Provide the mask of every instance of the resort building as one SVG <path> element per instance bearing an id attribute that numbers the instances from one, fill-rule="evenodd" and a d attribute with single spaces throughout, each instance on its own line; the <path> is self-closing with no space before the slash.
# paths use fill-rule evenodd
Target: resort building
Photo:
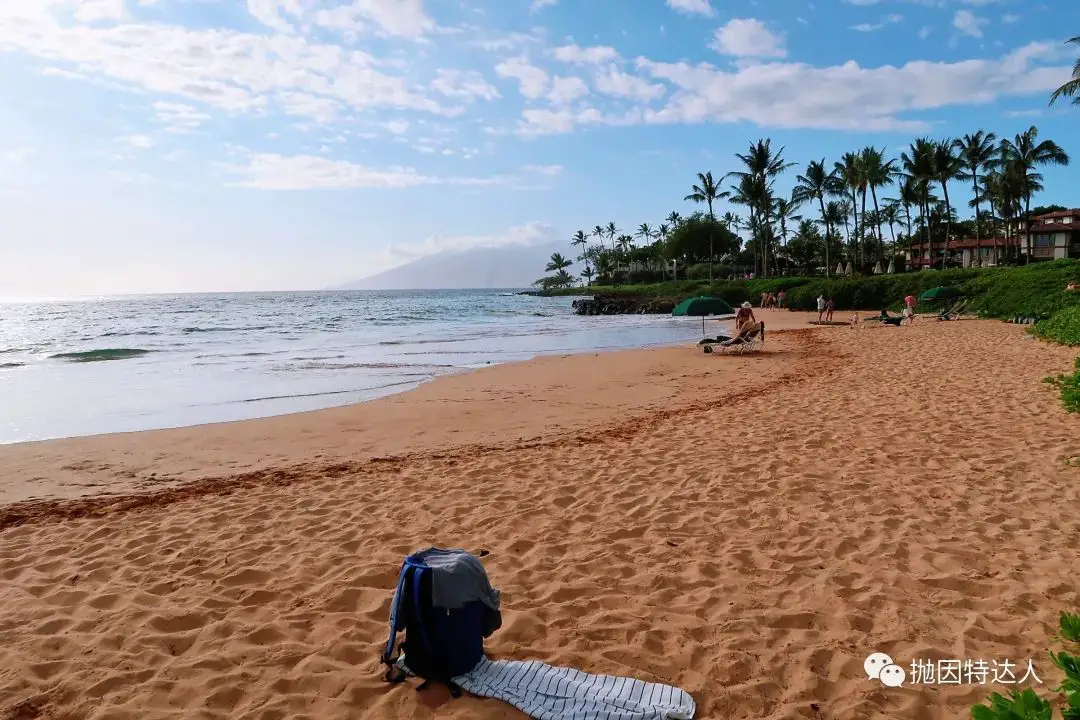
<path id="1" fill-rule="evenodd" d="M 1022 222 L 1015 222 L 1011 228 L 1013 236 L 1009 238 L 952 238 L 944 242 L 914 243 L 910 253 L 904 249 L 908 265 L 916 268 L 934 265 L 940 267 L 943 261 L 947 264 L 965 267 L 980 266 L 984 267 L 998 265 L 1012 255 L 1026 256 L 1028 250 Z M 1071 209 L 1037 216 L 1032 219 L 1031 235 L 1032 261 L 1050 260 L 1068 258 L 1080 258 L 1080 209 Z"/>

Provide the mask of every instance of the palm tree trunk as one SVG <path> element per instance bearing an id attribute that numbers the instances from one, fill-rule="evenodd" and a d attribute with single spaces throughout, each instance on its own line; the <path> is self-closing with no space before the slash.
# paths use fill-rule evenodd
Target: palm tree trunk
<path id="1" fill-rule="evenodd" d="M 878 202 L 876 195 L 876 189 L 872 184 L 870 187 L 873 200 L 875 215 L 877 223 L 878 242 L 879 244 L 878 255 L 878 259 L 882 261 L 884 260 L 884 244 L 881 229 L 881 224 L 880 212 Z"/>
<path id="2" fill-rule="evenodd" d="M 858 258 L 858 253 L 860 229 L 858 206 L 858 200 L 856 191 L 853 187 L 851 191 L 852 203 L 853 227 L 852 226 L 853 238 L 849 236 L 848 242 L 855 255 L 856 261 Z"/>
<path id="3" fill-rule="evenodd" d="M 909 262 L 913 257 L 913 243 L 911 222 L 910 207 L 907 203 L 904 204 L 906 220 Z"/>
<path id="4" fill-rule="evenodd" d="M 819 195 L 819 205 L 822 218 L 822 222 L 826 229 L 825 242 L 825 264 L 826 278 L 830 277 L 830 269 L 829 265 L 830 261 L 829 252 L 829 224 L 827 219 L 823 196 Z"/>
<path id="5" fill-rule="evenodd" d="M 978 188 L 978 184 L 977 167 L 973 167 L 973 189 L 975 204 L 975 235 L 977 242 L 977 248 L 980 243 L 977 241 L 981 240 L 979 223 L 980 219 L 980 208 Z"/>
<path id="6" fill-rule="evenodd" d="M 1025 264 L 1029 263 L 1033 260 L 1032 247 L 1031 227 L 1030 206 L 1031 192 L 1025 193 L 1025 203 L 1024 224 L 1026 232 L 1026 239 L 1027 257 Z"/>
<path id="7" fill-rule="evenodd" d="M 951 207 L 947 187 L 947 182 L 942 179 L 941 184 L 946 207 L 946 221 L 945 244 L 946 251 L 948 250 L 951 230 Z"/>
<path id="8" fill-rule="evenodd" d="M 861 239 L 861 244 L 858 249 L 857 256 L 857 260 L 860 270 L 865 263 L 865 255 L 866 217 L 866 190 L 864 187 L 861 192 L 862 200 L 862 206 L 861 210 L 862 218 L 862 231 L 857 238 L 857 242 Z"/>

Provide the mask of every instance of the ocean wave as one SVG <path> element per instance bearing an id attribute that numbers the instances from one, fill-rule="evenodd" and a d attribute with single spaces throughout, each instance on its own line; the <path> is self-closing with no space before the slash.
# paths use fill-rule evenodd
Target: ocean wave
<path id="1" fill-rule="evenodd" d="M 240 403 L 248 403 L 272 400 L 280 400 L 313 397 L 338 395 L 359 393 L 399 386 L 412 385 L 416 385 L 419 381 L 413 380 L 389 383 L 365 388 L 294 394 L 288 395 L 280 395 L 252 398 L 236 401 Z"/>
<path id="2" fill-rule="evenodd" d="M 103 333 L 98 337 L 111 337 L 134 336 L 153 336 L 160 335 L 160 332 L 148 330 L 140 330 L 136 331 L 112 331 Z"/>
<path id="3" fill-rule="evenodd" d="M 232 327 L 222 326 L 220 327 L 186 327 L 181 330 L 185 333 L 200 333 L 223 332 L 259 331 L 271 329 L 269 326 L 248 326 Z"/>
<path id="4" fill-rule="evenodd" d="M 26 363 L 20 362 L 9 362 L 5 363 L 0 363 L 0 369 L 10 368 L 21 367 L 26 365 Z"/>
<path id="5" fill-rule="evenodd" d="M 61 353 L 50 356 L 51 359 L 63 360 L 69 362 L 91 362 L 116 360 L 140 357 L 153 352 L 152 350 L 133 348 L 108 348 L 104 349 L 77 352 Z"/>
<path id="6" fill-rule="evenodd" d="M 286 367 L 290 370 L 315 370 L 326 369 L 333 370 L 356 369 L 399 370 L 412 370 L 450 368 L 457 367 L 449 364 L 374 362 L 344 363 L 312 362 L 304 362 Z M 413 373 L 415 374 L 426 375 L 431 373 Z"/>

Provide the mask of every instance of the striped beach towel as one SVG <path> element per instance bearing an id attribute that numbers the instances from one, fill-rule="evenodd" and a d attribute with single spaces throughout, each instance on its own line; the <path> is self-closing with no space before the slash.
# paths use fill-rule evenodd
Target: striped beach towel
<path id="1" fill-rule="evenodd" d="M 590 674 L 570 668 L 558 668 L 535 661 L 488 660 L 485 656 L 471 672 L 453 679 L 455 683 L 471 694 L 505 701 L 535 720 L 692 720 L 696 704 L 688 693 L 675 687 L 628 678 Z"/>

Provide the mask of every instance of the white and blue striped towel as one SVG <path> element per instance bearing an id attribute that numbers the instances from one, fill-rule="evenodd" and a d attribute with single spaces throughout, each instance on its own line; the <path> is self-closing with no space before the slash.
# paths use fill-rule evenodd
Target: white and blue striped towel
<path id="1" fill-rule="evenodd" d="M 490 660 L 485 657 L 471 672 L 453 679 L 463 690 L 475 695 L 505 701 L 535 720 L 692 720 L 696 704 L 688 693 L 675 687 L 628 678 L 590 674 L 570 668 L 558 668 L 535 661 Z"/>

